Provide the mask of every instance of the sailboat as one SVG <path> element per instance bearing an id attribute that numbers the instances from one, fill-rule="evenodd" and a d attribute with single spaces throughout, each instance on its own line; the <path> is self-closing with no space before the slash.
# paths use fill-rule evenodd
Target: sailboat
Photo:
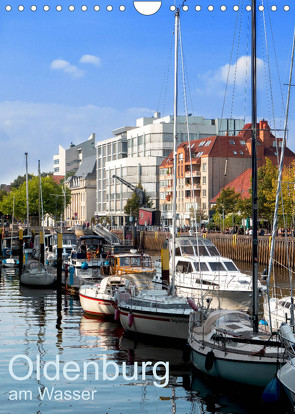
<path id="1" fill-rule="evenodd" d="M 179 23 L 179 9 L 175 10 L 175 55 L 174 86 L 174 119 L 173 138 L 174 170 L 173 191 L 172 236 L 172 281 L 170 289 L 143 289 L 139 292 L 132 293 L 118 293 L 118 307 L 120 314 L 120 321 L 124 329 L 129 332 L 140 334 L 184 340 L 187 340 L 189 317 L 193 307 L 201 318 L 201 311 L 197 310 L 198 306 L 189 298 L 178 297 L 175 293 L 175 246 L 176 224 L 176 180 L 177 132 L 178 89 L 178 45 Z"/>
<path id="2" fill-rule="evenodd" d="M 279 369 L 277 373 L 277 377 L 282 386 L 290 400 L 295 411 L 295 352 L 294 348 L 295 344 L 295 338 L 290 326 L 290 325 L 286 324 L 281 325 L 280 329 L 281 339 L 284 344 L 287 351 L 287 360 L 286 364 Z"/>
<path id="3" fill-rule="evenodd" d="M 252 216 L 253 223 L 252 246 L 252 315 L 243 312 L 224 310 L 211 312 L 201 327 L 194 323 L 194 315 L 191 316 L 189 336 L 189 344 L 191 348 L 191 359 L 194 366 L 201 371 L 211 376 L 251 385 L 265 387 L 275 376 L 279 365 L 283 363 L 286 351 L 276 333 L 267 330 L 265 326 L 258 324 L 258 227 L 257 170 L 256 147 L 257 133 L 256 60 L 256 0 L 252 0 L 251 11 L 252 17 L 251 87 L 252 93 Z"/>
<path id="4" fill-rule="evenodd" d="M 41 261 L 39 256 L 39 260 L 30 260 L 24 263 L 22 273 L 20 277 L 20 283 L 24 285 L 36 287 L 46 287 L 50 286 L 54 284 L 56 279 L 56 275 L 48 272 L 44 265 Z M 42 199 L 42 189 L 41 180 L 40 165 L 40 161 L 38 162 L 39 178 L 39 225 L 40 223 L 40 219 Z"/>
<path id="5" fill-rule="evenodd" d="M 12 257 L 12 253 L 13 235 L 14 217 L 14 209 L 15 203 L 15 199 L 13 196 L 13 204 L 12 223 L 11 235 L 10 244 L 10 257 L 6 259 L 3 259 L 2 264 L 5 267 L 13 268 L 17 266 L 18 266 L 19 262 L 17 259 Z"/>

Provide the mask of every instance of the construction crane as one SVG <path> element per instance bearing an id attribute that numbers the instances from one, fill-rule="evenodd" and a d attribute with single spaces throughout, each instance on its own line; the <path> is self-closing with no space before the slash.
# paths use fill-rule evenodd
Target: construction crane
<path id="1" fill-rule="evenodd" d="M 145 206 L 146 198 L 145 192 L 141 189 L 130 183 L 120 177 L 116 175 L 113 175 L 112 178 L 115 178 L 125 185 L 133 191 L 134 191 L 139 198 L 139 207 Z"/>

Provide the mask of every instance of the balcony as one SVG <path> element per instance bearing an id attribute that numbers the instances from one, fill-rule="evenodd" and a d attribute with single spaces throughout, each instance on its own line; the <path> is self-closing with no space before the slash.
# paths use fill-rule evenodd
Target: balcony
<path id="1" fill-rule="evenodd" d="M 200 177 L 201 175 L 201 171 L 193 171 L 192 174 L 193 177 Z M 186 171 L 185 173 L 185 177 L 191 177 L 191 173 L 190 171 Z"/>

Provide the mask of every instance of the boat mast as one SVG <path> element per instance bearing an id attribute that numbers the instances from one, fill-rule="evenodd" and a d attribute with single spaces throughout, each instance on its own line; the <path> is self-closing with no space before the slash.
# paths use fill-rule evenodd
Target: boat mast
<path id="1" fill-rule="evenodd" d="M 13 205 L 12 218 L 12 222 L 11 237 L 10 249 L 11 253 L 10 252 L 10 257 L 12 257 L 12 248 L 13 234 L 14 220 L 14 216 L 15 200 L 15 196 L 13 196 Z"/>
<path id="2" fill-rule="evenodd" d="M 256 79 L 257 81 L 256 66 L 256 52 L 257 48 L 256 39 L 256 0 L 252 0 L 251 11 L 251 28 L 252 26 L 251 35 L 251 86 L 252 108 L 252 148 L 251 146 L 252 154 L 252 229 L 253 233 L 252 238 L 252 276 L 253 274 L 252 287 L 253 291 L 252 298 L 252 310 L 253 328 L 254 332 L 258 332 L 258 227 L 257 229 L 258 214 L 257 179 L 257 156 L 256 151 L 257 129 L 257 86 Z"/>
<path id="3" fill-rule="evenodd" d="M 25 155 L 26 163 L 26 197 L 27 215 L 27 235 L 29 235 L 29 199 L 28 182 L 28 154 L 26 151 Z"/>
<path id="4" fill-rule="evenodd" d="M 171 286 L 172 290 L 172 295 L 176 294 L 175 293 L 175 249 L 176 227 L 176 211 L 177 207 L 176 200 L 176 188 L 177 166 L 177 124 L 178 102 L 178 38 L 179 16 L 179 9 L 177 8 L 175 12 L 175 26 L 174 30 L 175 42 L 175 49 L 174 82 L 174 116 L 173 139 L 173 196 L 172 219 L 172 282 Z"/>

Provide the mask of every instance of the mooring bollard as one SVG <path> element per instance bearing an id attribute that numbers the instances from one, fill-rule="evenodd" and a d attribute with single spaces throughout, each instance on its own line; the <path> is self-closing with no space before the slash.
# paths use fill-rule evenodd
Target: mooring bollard
<path id="1" fill-rule="evenodd" d="M 20 277 L 22 273 L 23 261 L 23 229 L 20 229 L 19 232 L 19 277 Z"/>
<path id="2" fill-rule="evenodd" d="M 60 232 L 57 236 L 57 290 L 60 294 L 61 290 L 62 276 L 62 251 L 63 250 L 62 245 L 62 235 Z"/>

